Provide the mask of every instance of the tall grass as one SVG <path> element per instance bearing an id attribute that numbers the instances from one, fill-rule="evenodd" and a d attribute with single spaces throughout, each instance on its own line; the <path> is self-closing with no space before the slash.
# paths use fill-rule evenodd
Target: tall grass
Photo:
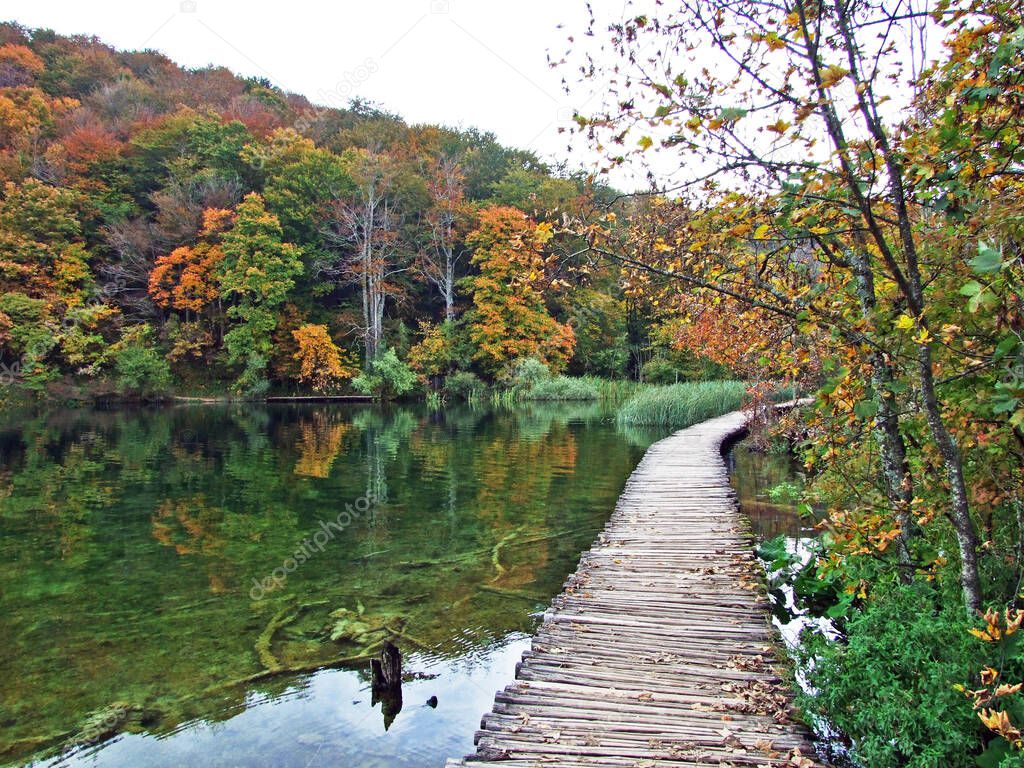
<path id="1" fill-rule="evenodd" d="M 594 378 L 599 394 L 601 400 L 617 403 L 623 402 L 632 397 L 647 386 L 643 383 L 628 379 L 614 379 Z"/>
<path id="2" fill-rule="evenodd" d="M 649 386 L 641 389 L 620 408 L 617 414 L 618 424 L 626 426 L 653 426 L 680 429 L 740 408 L 746 389 L 745 383 L 738 381 L 709 381 L 684 383 L 662 386 Z"/>
<path id="3" fill-rule="evenodd" d="M 771 391 L 769 398 L 772 402 L 779 403 L 792 401 L 800 397 L 801 391 L 796 385 L 788 385 L 777 388 Z"/>
<path id="4" fill-rule="evenodd" d="M 516 402 L 515 391 L 508 389 L 502 390 L 492 389 L 489 394 L 491 406 L 496 409 L 510 409 L 514 407 Z"/>

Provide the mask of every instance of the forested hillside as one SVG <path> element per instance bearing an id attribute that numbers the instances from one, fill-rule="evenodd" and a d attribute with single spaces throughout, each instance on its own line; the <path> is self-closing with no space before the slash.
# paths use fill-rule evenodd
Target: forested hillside
<path id="1" fill-rule="evenodd" d="M 644 313 L 634 311 L 632 360 L 625 344 L 630 313 L 616 269 L 584 267 L 582 261 L 555 257 L 579 248 L 557 225 L 611 194 L 606 188 L 547 165 L 530 152 L 503 147 L 491 133 L 412 124 L 368 104 L 355 102 L 345 109 L 319 108 L 304 98 L 216 67 L 188 72 L 156 52 L 119 52 L 92 38 L 69 38 L 8 23 L 0 27 L 0 360 L 4 381 L 25 390 L 79 396 L 231 391 L 248 396 L 271 392 L 347 391 L 351 379 L 376 359 L 379 372 L 359 381 L 365 391 L 379 392 L 394 375 L 407 382 L 404 361 L 410 360 L 421 382 L 438 384 L 454 370 L 491 380 L 517 358 L 536 356 L 553 369 L 615 377 L 637 372 L 646 352 Z"/>

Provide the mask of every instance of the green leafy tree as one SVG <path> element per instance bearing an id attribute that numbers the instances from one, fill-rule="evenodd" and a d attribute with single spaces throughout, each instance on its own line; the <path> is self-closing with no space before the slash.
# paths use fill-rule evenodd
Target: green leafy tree
<path id="1" fill-rule="evenodd" d="M 260 167 L 264 174 L 263 195 L 268 209 L 279 218 L 285 238 L 294 242 L 314 243 L 318 240 L 329 202 L 353 194 L 355 187 L 346 163 L 341 157 L 325 149 L 317 148 L 313 141 L 303 137 L 291 129 L 282 129 L 273 133 L 265 144 L 250 144 L 242 154 L 253 166 Z"/>
<path id="2" fill-rule="evenodd" d="M 269 384 L 266 378 L 266 371 L 272 348 L 272 334 L 277 325 L 275 311 L 285 300 L 302 270 L 301 250 L 297 246 L 283 241 L 281 225 L 277 217 L 267 211 L 262 197 L 252 192 L 237 207 L 235 224 L 222 237 L 223 258 L 218 265 L 219 288 L 223 299 L 231 303 L 226 314 L 236 323 L 224 336 L 224 344 L 229 364 L 244 366 L 235 384 L 238 391 L 254 394 L 265 391 Z"/>
<path id="3" fill-rule="evenodd" d="M 361 393 L 378 397 L 394 397 L 403 395 L 412 391 L 416 382 L 416 375 L 404 362 L 400 360 L 393 349 L 388 349 L 375 357 L 361 374 L 352 380 L 353 387 Z"/>
<path id="4" fill-rule="evenodd" d="M 137 326 L 114 346 L 112 354 L 118 385 L 122 393 L 146 398 L 165 394 L 171 386 L 171 375 L 168 361 L 154 348 L 151 328 Z"/>

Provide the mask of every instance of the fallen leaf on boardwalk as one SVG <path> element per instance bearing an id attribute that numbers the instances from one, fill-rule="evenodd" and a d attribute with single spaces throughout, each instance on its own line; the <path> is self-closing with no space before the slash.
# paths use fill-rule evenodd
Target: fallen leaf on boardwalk
<path id="1" fill-rule="evenodd" d="M 810 759 L 802 755 L 800 748 L 795 748 L 791 754 L 788 764 L 797 768 L 813 768 L 814 762 Z"/>

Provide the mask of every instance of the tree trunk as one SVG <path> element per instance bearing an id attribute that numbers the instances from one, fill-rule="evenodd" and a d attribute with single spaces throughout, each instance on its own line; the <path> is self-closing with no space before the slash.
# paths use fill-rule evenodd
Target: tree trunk
<path id="1" fill-rule="evenodd" d="M 870 355 L 872 388 L 877 411 L 873 420 L 873 432 L 879 451 L 886 494 L 900 527 L 897 543 L 901 582 L 908 583 L 912 582 L 914 568 L 908 544 L 913 531 L 913 520 L 911 514 L 914 491 L 905 445 L 899 426 L 899 418 L 891 386 L 894 377 L 891 365 L 880 350 L 874 349 Z M 852 255 L 852 265 L 857 283 L 857 294 L 862 316 L 871 330 L 876 328 L 875 310 L 877 302 L 870 259 L 862 236 L 855 236 L 857 249 Z"/>

